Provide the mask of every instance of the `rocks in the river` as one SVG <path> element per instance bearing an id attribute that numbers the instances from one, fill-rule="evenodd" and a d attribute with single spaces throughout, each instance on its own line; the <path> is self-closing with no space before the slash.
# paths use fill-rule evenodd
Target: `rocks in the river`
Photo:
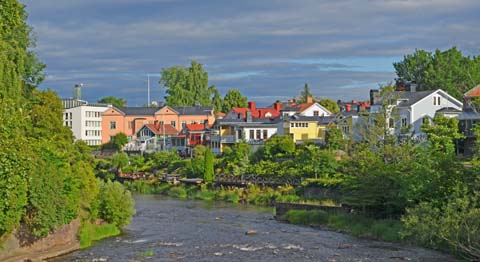
<path id="1" fill-rule="evenodd" d="M 253 235 L 257 234 L 257 231 L 255 230 L 248 230 L 244 233 L 247 235 Z"/>

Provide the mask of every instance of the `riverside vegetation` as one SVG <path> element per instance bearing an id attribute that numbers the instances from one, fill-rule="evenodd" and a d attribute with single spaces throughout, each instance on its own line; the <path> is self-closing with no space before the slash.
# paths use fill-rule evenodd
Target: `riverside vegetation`
<path id="1" fill-rule="evenodd" d="M 102 237 L 119 233 L 118 228 L 127 224 L 134 212 L 134 204 L 129 192 L 118 182 L 105 182 L 96 178 L 93 170 L 94 160 L 88 146 L 82 142 L 73 142 L 72 132 L 62 124 L 62 104 L 57 95 L 50 90 L 40 91 L 35 88 L 45 79 L 42 71 L 45 66 L 30 49 L 34 44 L 30 27 L 25 23 L 27 16 L 23 5 L 15 0 L 0 0 L 0 145 L 1 149 L 0 154 L 0 235 L 2 239 L 16 230 L 21 224 L 35 238 L 42 238 L 61 225 L 69 224 L 74 219 L 80 219 L 82 224 L 79 234 L 82 247 L 86 247 L 94 240 Z"/>

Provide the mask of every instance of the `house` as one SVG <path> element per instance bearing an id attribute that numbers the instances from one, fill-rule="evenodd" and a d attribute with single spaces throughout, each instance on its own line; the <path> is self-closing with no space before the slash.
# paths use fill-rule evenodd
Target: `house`
<path id="1" fill-rule="evenodd" d="M 176 136 L 172 137 L 172 147 L 181 152 L 185 155 L 189 155 L 193 152 L 195 147 L 199 145 L 208 146 L 206 147 L 211 147 L 211 129 L 208 125 L 196 123 L 192 124 L 187 124 Z"/>
<path id="2" fill-rule="evenodd" d="M 323 144 L 325 141 L 325 133 L 327 129 L 336 125 L 337 118 L 333 116 L 312 116 L 295 115 L 291 116 L 284 116 L 278 127 L 278 135 L 287 135 L 291 136 L 296 144 L 301 144 L 307 142 L 312 142 L 316 144 Z"/>
<path id="3" fill-rule="evenodd" d="M 219 119 L 216 121 L 212 131 L 211 139 L 212 149 L 212 153 L 217 154 L 222 153 L 224 148 L 232 145 L 238 142 L 245 142 L 251 146 L 252 150 L 256 150 L 259 146 L 263 145 L 265 141 L 275 134 L 277 133 L 278 123 L 280 122 L 280 118 L 253 118 L 248 110 L 244 119 L 234 118 L 227 118 Z"/>
<path id="4" fill-rule="evenodd" d="M 136 134 L 136 142 L 134 148 L 143 151 L 157 151 L 170 150 L 172 147 L 172 142 L 171 144 L 172 137 L 177 135 L 178 131 L 172 125 L 168 124 L 160 124 L 159 121 L 154 121 L 154 124 L 146 124 L 142 126 Z"/>
<path id="5" fill-rule="evenodd" d="M 480 124 L 480 85 L 478 85 L 473 88 L 464 94 L 464 106 L 462 111 L 458 118 L 459 120 L 459 128 L 460 132 L 464 134 L 465 137 L 462 142 L 460 151 L 465 155 L 473 155 L 475 148 L 476 139 L 473 129 L 475 125 Z"/>
<path id="6" fill-rule="evenodd" d="M 146 124 L 154 124 L 157 120 L 159 125 L 170 125 L 179 132 L 188 124 L 199 123 L 206 123 L 210 125 L 214 123 L 215 119 L 212 106 L 169 106 L 166 105 L 158 107 L 113 107 L 102 113 L 102 143 L 106 143 L 110 141 L 111 137 L 119 133 L 127 134 L 130 144 L 134 144 L 136 140 L 138 131 Z"/>
<path id="7" fill-rule="evenodd" d="M 280 104 L 279 102 L 275 103 L 272 107 L 262 108 L 260 108 L 256 107 L 256 102 L 252 101 L 248 102 L 248 107 L 245 108 L 233 107 L 230 112 L 228 112 L 226 116 L 222 117 L 225 119 L 225 118 L 232 119 L 245 119 L 247 116 L 247 112 L 250 112 L 250 116 L 253 118 L 275 118 L 279 117 L 281 108 L 280 109 Z"/>
<path id="8" fill-rule="evenodd" d="M 86 101 L 78 99 L 63 99 L 62 101 L 63 109 L 63 125 L 71 128 L 75 140 L 82 140 L 88 145 L 93 146 L 102 144 L 102 113 L 113 106 L 107 104 L 89 103 Z"/>
<path id="9" fill-rule="evenodd" d="M 318 103 L 313 101 L 313 97 L 308 97 L 306 103 L 297 104 L 293 101 L 281 104 L 281 115 L 285 117 L 288 116 L 298 115 L 305 116 L 331 116 L 332 114 L 330 111 Z"/>
<path id="10" fill-rule="evenodd" d="M 462 109 L 463 103 L 459 101 L 441 89 L 424 91 L 416 91 L 416 85 L 413 83 L 409 83 L 404 91 L 395 91 L 394 101 L 390 101 L 389 108 L 396 108 L 398 116 L 394 118 L 393 116 L 387 121 L 388 127 L 393 134 L 400 135 L 403 133 L 408 133 L 413 135 L 414 139 L 418 140 L 422 140 L 426 139 L 426 135 L 421 130 L 422 126 L 425 122 L 429 122 L 434 118 L 436 114 L 443 114 L 455 117 L 454 111 L 459 113 Z M 370 90 L 371 101 L 370 114 L 378 113 L 382 106 L 382 102 L 379 96 L 379 90 Z"/>

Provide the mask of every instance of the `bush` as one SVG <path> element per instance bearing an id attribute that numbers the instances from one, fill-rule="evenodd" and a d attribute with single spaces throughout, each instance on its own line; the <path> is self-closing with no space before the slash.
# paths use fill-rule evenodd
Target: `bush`
<path id="1" fill-rule="evenodd" d="M 125 226 L 131 222 L 132 217 L 135 213 L 134 202 L 130 192 L 123 185 L 118 182 L 107 181 L 106 183 L 99 180 L 100 185 L 99 206 L 99 216 L 106 221 L 119 227 Z"/>
<path id="2" fill-rule="evenodd" d="M 284 214 L 283 219 L 287 220 L 290 223 L 298 225 L 324 225 L 327 223 L 328 219 L 328 215 L 325 211 L 317 210 L 306 211 L 304 210 L 289 210 L 288 212 Z"/>
<path id="3" fill-rule="evenodd" d="M 167 192 L 167 194 L 171 197 L 179 198 L 183 199 L 187 199 L 188 196 L 187 191 L 184 186 L 177 186 L 175 187 L 171 187 Z"/>

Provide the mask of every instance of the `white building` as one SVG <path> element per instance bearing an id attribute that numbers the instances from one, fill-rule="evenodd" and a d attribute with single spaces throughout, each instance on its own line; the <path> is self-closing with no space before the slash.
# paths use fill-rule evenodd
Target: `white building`
<path id="1" fill-rule="evenodd" d="M 111 105 L 101 104 L 89 104 L 85 101 L 73 99 L 64 99 L 62 102 L 64 107 L 63 116 L 63 120 L 64 126 L 70 127 L 74 136 L 75 140 L 82 140 L 88 145 L 100 145 L 102 142 L 102 113 L 111 107 Z"/>

